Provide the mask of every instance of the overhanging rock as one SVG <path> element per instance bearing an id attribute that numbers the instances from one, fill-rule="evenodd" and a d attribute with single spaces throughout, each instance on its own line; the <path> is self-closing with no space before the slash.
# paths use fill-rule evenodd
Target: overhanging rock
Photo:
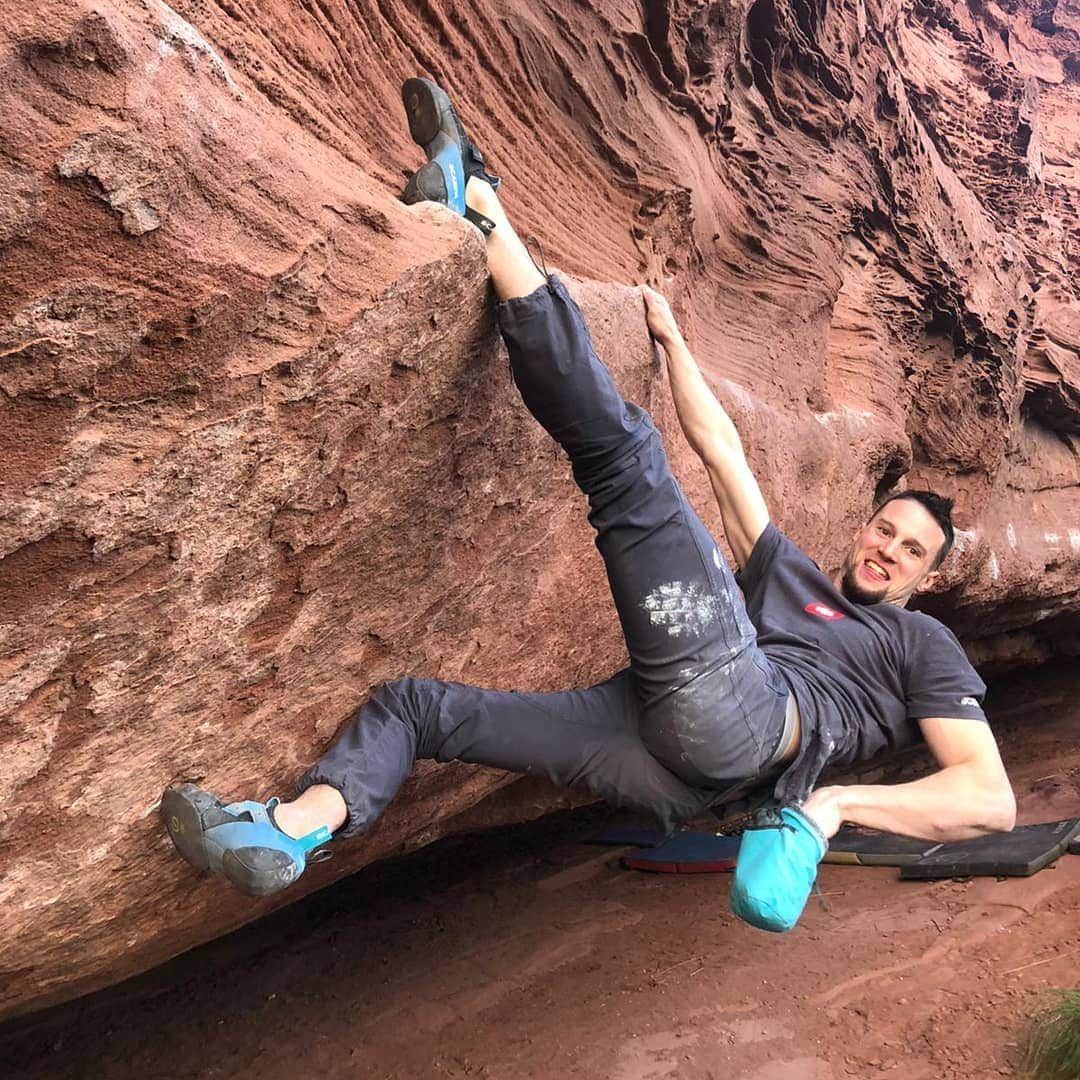
<path id="1" fill-rule="evenodd" d="M 702 365 L 738 423 L 776 520 L 831 570 L 873 499 L 900 484 L 934 485 L 957 497 L 960 545 L 933 606 L 988 664 L 1017 665 L 1080 651 L 1079 307 L 1076 292 L 1077 15 L 1067 8 L 935 6 L 669 5 L 661 17 L 577 5 L 571 25 L 557 7 L 505 4 L 478 23 L 450 0 L 408 17 L 346 5 L 260 4 L 258 19 L 235 5 L 46 1 L 9 12 L 0 36 L 0 912 L 0 1015 L 13 1015 L 116 981 L 271 910 L 188 872 L 157 827 L 155 803 L 166 783 L 194 778 L 229 796 L 282 794 L 376 682 L 408 672 L 532 690 L 594 682 L 624 663 L 615 617 L 566 462 L 520 406 L 495 331 L 479 233 L 441 209 L 400 205 L 401 170 L 418 164 L 396 97 L 401 78 L 423 71 L 445 82 L 504 184 L 509 210 L 573 278 L 598 346 L 627 395 L 654 411 L 690 499 L 718 527 L 705 476 L 682 442 L 632 282 L 649 279 L 670 294 Z M 298 893 L 459 826 L 508 776 L 458 765 L 421 766 L 377 829 L 307 875 Z M 533 790 L 490 814 L 534 813 L 562 797 Z"/>

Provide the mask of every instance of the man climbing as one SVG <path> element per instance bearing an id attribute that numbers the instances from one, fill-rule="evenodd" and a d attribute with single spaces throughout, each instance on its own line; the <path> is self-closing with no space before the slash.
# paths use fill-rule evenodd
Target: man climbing
<path id="1" fill-rule="evenodd" d="M 735 428 L 698 370 L 663 296 L 643 288 L 647 327 L 665 351 L 676 411 L 688 441 L 708 470 L 731 549 L 740 568 L 742 593 L 719 550 L 673 479 L 658 433 L 646 411 L 623 400 L 593 349 L 581 313 L 558 278 L 541 273 L 506 218 L 481 154 L 466 136 L 444 91 L 426 79 L 409 79 L 402 88 L 411 134 L 429 158 L 405 188 L 404 201 L 434 200 L 467 217 L 486 235 L 488 264 L 515 381 L 528 409 L 566 452 L 584 495 L 629 653 L 629 667 L 596 687 L 545 694 L 496 691 L 407 677 L 378 687 L 330 748 L 298 781 L 296 800 L 226 804 L 191 783 L 165 791 L 161 814 L 178 852 L 195 867 L 219 872 L 244 893 L 263 896 L 287 886 L 303 872 L 308 854 L 331 838 L 361 835 L 388 805 L 418 757 L 470 762 L 541 775 L 673 823 L 694 817 L 748 784 L 771 786 L 775 805 L 744 837 L 732 892 L 732 907 L 752 924 L 779 931 L 795 925 L 831 837 L 844 821 L 941 841 L 1012 828 L 1015 803 L 997 748 L 979 703 L 985 688 L 949 631 L 928 616 L 905 610 L 909 597 L 930 587 L 953 540 L 949 501 L 926 492 L 902 492 L 878 508 L 853 539 L 843 570 L 833 582 L 773 525 Z M 913 783 L 813 788 L 826 764 L 848 764 L 924 738 L 942 768 Z"/>

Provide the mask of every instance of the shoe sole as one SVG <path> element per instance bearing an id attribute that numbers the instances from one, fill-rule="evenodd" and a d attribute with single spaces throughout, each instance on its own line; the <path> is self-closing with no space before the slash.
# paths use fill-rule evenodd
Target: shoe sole
<path id="1" fill-rule="evenodd" d="M 167 789 L 162 798 L 160 810 L 160 817 L 178 853 L 190 864 L 200 870 L 209 869 L 209 863 L 205 848 L 202 815 L 203 811 L 220 806 L 220 802 L 208 793 L 192 784 L 185 784 L 178 787 Z"/>
<path id="2" fill-rule="evenodd" d="M 428 79 L 410 78 L 403 83 L 401 92 L 409 127 L 410 135 L 417 144 L 426 149 L 443 128 L 443 115 L 453 116 L 452 105 L 446 93 Z M 456 142 L 456 126 L 454 132 L 446 132 Z"/>

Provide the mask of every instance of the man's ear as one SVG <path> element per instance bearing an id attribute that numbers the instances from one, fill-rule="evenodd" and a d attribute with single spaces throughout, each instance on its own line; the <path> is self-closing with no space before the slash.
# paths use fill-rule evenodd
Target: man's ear
<path id="1" fill-rule="evenodd" d="M 914 589 L 914 593 L 921 593 L 929 591 L 934 586 L 941 575 L 939 570 L 935 570 L 928 573 Z"/>

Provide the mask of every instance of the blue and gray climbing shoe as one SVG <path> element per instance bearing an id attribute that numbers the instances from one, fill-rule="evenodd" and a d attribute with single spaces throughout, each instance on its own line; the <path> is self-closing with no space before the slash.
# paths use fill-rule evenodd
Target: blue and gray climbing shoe
<path id="1" fill-rule="evenodd" d="M 752 824 L 742 835 L 730 897 L 731 911 L 756 928 L 782 933 L 793 928 L 803 911 L 816 878 L 817 866 L 828 850 L 828 842 L 814 822 L 794 807 L 759 811 Z"/>
<path id="2" fill-rule="evenodd" d="M 495 227 L 491 220 L 467 207 L 465 201 L 465 185 L 469 177 L 476 177 L 486 182 L 497 191 L 501 180 L 485 171 L 483 155 L 466 135 L 447 94 L 431 80 L 413 77 L 402 84 L 402 97 L 412 139 L 425 150 L 428 160 L 409 180 L 401 199 L 408 204 L 427 201 L 440 202 L 467 219 L 487 234 Z"/>
<path id="3" fill-rule="evenodd" d="M 309 852 L 330 841 L 331 832 L 324 826 L 299 839 L 293 839 L 274 825 L 272 814 L 279 800 L 273 798 L 266 804 L 246 801 L 227 805 L 194 784 L 187 783 L 165 790 L 161 803 L 161 818 L 177 851 L 192 866 L 222 875 L 239 890 L 249 896 L 267 896 L 288 886 L 303 873 Z M 310 862 L 329 857 L 329 851 L 315 853 Z"/>

